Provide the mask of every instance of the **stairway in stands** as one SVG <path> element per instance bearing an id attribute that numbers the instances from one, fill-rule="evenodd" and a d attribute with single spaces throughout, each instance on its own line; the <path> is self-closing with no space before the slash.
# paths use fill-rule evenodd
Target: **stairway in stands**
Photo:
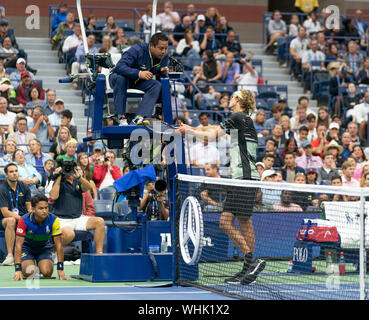
<path id="1" fill-rule="evenodd" d="M 296 81 L 291 81 L 290 77 L 288 74 L 288 69 L 284 68 L 280 68 L 276 56 L 266 55 L 263 48 L 265 46 L 262 44 L 255 44 L 250 43 L 246 44 L 241 44 L 244 52 L 250 51 L 254 51 L 254 59 L 262 59 L 263 63 L 263 78 L 271 85 L 288 85 L 288 104 L 291 109 L 295 110 L 298 104 L 298 100 L 300 96 L 304 95 L 311 99 L 311 95 L 308 93 L 304 93 L 304 91 L 300 84 Z M 316 110 L 317 106 L 317 100 L 310 100 L 309 106 L 310 106 L 312 110 Z"/>
<path id="2" fill-rule="evenodd" d="M 65 109 L 71 110 L 73 114 L 73 118 L 76 123 L 78 130 L 78 141 L 82 141 L 86 134 L 86 129 L 87 119 L 84 115 L 84 110 L 85 106 L 82 102 L 81 93 L 79 90 L 73 90 L 70 83 L 62 84 L 57 81 L 61 78 L 65 78 L 66 74 L 64 64 L 59 64 L 58 59 L 57 52 L 51 50 L 51 45 L 48 38 L 34 38 L 16 37 L 20 48 L 24 49 L 28 56 L 28 62 L 31 67 L 38 70 L 35 78 L 43 81 L 43 87 L 56 90 L 56 97 L 64 100 L 65 104 Z"/>

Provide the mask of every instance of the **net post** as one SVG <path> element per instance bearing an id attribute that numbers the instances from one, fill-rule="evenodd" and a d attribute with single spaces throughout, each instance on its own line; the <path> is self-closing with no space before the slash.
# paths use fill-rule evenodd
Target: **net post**
<path id="1" fill-rule="evenodd" d="M 365 238 L 365 197 L 363 192 L 361 192 L 360 201 L 360 247 L 359 260 L 360 270 L 359 274 L 360 282 L 360 300 L 365 300 L 366 298 L 366 286 L 365 282 L 366 270 L 366 259 Z"/>

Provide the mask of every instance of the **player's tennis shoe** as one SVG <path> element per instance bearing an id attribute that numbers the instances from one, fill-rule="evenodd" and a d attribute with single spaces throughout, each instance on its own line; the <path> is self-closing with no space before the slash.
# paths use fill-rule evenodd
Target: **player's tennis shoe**
<path id="1" fill-rule="evenodd" d="M 256 279 L 259 273 L 265 268 L 266 264 L 267 263 L 263 260 L 259 259 L 256 259 L 252 262 L 251 262 L 247 271 L 243 276 L 241 280 L 241 284 L 243 285 L 247 285 L 251 284 L 256 281 Z"/>
<path id="2" fill-rule="evenodd" d="M 240 284 L 249 267 L 249 264 L 245 262 L 241 271 L 226 279 L 225 278 L 225 283 L 232 284 Z"/>

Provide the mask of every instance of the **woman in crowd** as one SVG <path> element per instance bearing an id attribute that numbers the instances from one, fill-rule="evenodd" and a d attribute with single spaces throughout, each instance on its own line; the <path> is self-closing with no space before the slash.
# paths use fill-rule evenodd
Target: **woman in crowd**
<path id="1" fill-rule="evenodd" d="M 295 38 L 298 34 L 298 28 L 300 27 L 300 23 L 298 15 L 295 15 L 295 14 L 291 16 L 289 28 L 289 36 L 294 36 Z"/>
<path id="2" fill-rule="evenodd" d="M 207 25 L 211 24 L 212 26 L 213 24 L 214 30 L 217 30 L 219 23 L 220 19 L 220 15 L 217 8 L 213 7 L 209 7 L 205 15 L 205 24 Z"/>
<path id="3" fill-rule="evenodd" d="M 45 100 L 41 100 L 40 97 L 40 93 L 38 88 L 36 87 L 35 87 L 31 89 L 29 93 L 29 101 L 24 108 L 28 116 L 31 116 L 32 114 L 33 109 L 37 106 L 42 106 L 40 107 L 45 108 L 47 104 L 47 101 Z"/>
<path id="4" fill-rule="evenodd" d="M 294 133 L 291 129 L 291 125 L 289 116 L 285 115 L 281 116 L 280 122 L 282 126 L 283 132 L 284 132 L 283 134 L 285 139 L 290 139 L 288 138 L 294 137 Z"/>
<path id="5" fill-rule="evenodd" d="M 91 169 L 91 167 L 89 163 L 89 158 L 87 153 L 86 152 L 82 152 L 78 154 L 77 159 L 77 164 L 80 169 L 81 167 L 82 172 L 82 176 L 91 184 L 93 193 L 93 199 L 96 200 L 98 199 L 98 193 L 95 182 L 94 183 L 93 177 L 93 173 Z"/>
<path id="6" fill-rule="evenodd" d="M 299 153 L 297 142 L 295 138 L 293 137 L 289 137 L 285 142 L 284 149 L 280 152 L 280 156 L 284 159 L 285 156 L 287 152 L 294 152 L 296 155 L 296 157 L 300 156 L 300 151 Z"/>
<path id="7" fill-rule="evenodd" d="M 18 149 L 14 152 L 13 157 L 13 162 L 17 165 L 18 169 L 19 180 L 23 182 L 28 185 L 31 190 L 32 195 L 33 194 L 38 194 L 37 185 L 41 184 L 42 181 L 42 177 L 40 173 L 36 170 L 36 168 L 29 164 L 25 162 L 25 158 L 23 150 L 19 149 Z"/>
<path id="8" fill-rule="evenodd" d="M 262 138 L 266 137 L 271 133 L 267 129 L 265 125 L 266 118 L 266 114 L 264 110 L 263 109 L 259 109 L 256 114 L 254 121 L 254 126 L 259 139 Z"/>
<path id="9" fill-rule="evenodd" d="M 327 127 L 325 128 L 329 128 L 330 122 L 331 124 L 331 119 L 327 108 L 325 107 L 320 107 L 318 110 L 318 116 L 317 123 L 317 127 L 321 124 L 323 124 Z"/>
<path id="10" fill-rule="evenodd" d="M 178 44 L 176 48 L 176 53 L 181 56 L 191 58 L 199 59 L 200 57 L 199 53 L 200 51 L 200 46 L 198 41 L 193 39 L 193 31 L 189 28 L 185 30 L 184 34 L 184 38 L 181 39 Z M 193 66 L 197 64 L 195 60 Z"/>
<path id="11" fill-rule="evenodd" d="M 13 161 L 13 155 L 15 151 L 17 148 L 17 144 L 15 140 L 10 138 L 6 140 L 5 139 L 4 148 L 4 152 L 2 153 L 1 158 L 5 163 L 8 163 Z"/>
<path id="12" fill-rule="evenodd" d="M 209 83 L 216 82 L 221 82 L 222 74 L 222 66 L 220 61 L 216 60 L 212 50 L 206 50 L 203 54 L 203 61 L 200 66 L 201 68 L 200 75 L 200 79 L 204 80 Z"/>
<path id="13" fill-rule="evenodd" d="M 270 20 L 268 24 L 269 40 L 265 48 L 266 53 L 271 53 L 273 49 L 273 46 L 276 41 L 278 37 L 285 37 L 287 33 L 287 27 L 285 23 L 282 19 L 282 17 L 280 11 L 276 10 L 275 10 L 272 15 Z"/>
<path id="14" fill-rule="evenodd" d="M 51 146 L 49 152 L 50 156 L 55 160 L 59 155 L 64 155 L 66 152 L 66 144 L 69 140 L 73 140 L 76 141 L 71 135 L 69 129 L 66 127 L 62 126 L 59 130 L 58 134 L 56 138 L 56 142 L 52 145 Z"/>
<path id="15" fill-rule="evenodd" d="M 9 78 L 9 74 L 6 73 L 6 71 L 3 60 L 0 60 L 0 79 L 5 78 Z"/>
<path id="16" fill-rule="evenodd" d="M 103 34 L 109 36 L 109 37 L 112 41 L 115 40 L 116 34 L 118 29 L 115 23 L 115 20 L 113 16 L 109 15 L 106 19 L 106 23 L 103 29 Z"/>
<path id="17" fill-rule="evenodd" d="M 125 49 L 129 47 L 128 40 L 127 40 L 125 32 L 123 28 L 118 28 L 117 31 L 115 40 L 113 42 L 114 46 L 116 47 L 119 52 L 121 52 Z"/>
<path id="18" fill-rule="evenodd" d="M 315 12 L 311 12 L 308 17 L 308 19 L 304 21 L 303 25 L 305 28 L 308 35 L 313 35 L 321 31 L 322 31 L 322 27 L 317 17 Z"/>
<path id="19" fill-rule="evenodd" d="M 86 34 L 87 37 L 91 34 L 95 36 L 96 42 L 101 43 L 102 33 L 96 26 L 96 18 L 94 15 L 90 15 L 87 19 Z"/>
<path id="20" fill-rule="evenodd" d="M 109 35 L 104 35 L 102 39 L 102 47 L 100 49 L 105 52 L 107 53 L 114 54 L 119 53 L 118 49 L 117 48 L 113 46 L 112 40 Z"/>

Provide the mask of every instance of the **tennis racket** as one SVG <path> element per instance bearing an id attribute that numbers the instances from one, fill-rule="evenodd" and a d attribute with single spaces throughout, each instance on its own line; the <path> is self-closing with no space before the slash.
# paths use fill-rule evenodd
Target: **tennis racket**
<path id="1" fill-rule="evenodd" d="M 142 123 L 145 128 L 152 132 L 156 134 L 169 135 L 174 135 L 176 132 L 176 127 L 158 119 L 152 118 L 145 118 Z"/>

